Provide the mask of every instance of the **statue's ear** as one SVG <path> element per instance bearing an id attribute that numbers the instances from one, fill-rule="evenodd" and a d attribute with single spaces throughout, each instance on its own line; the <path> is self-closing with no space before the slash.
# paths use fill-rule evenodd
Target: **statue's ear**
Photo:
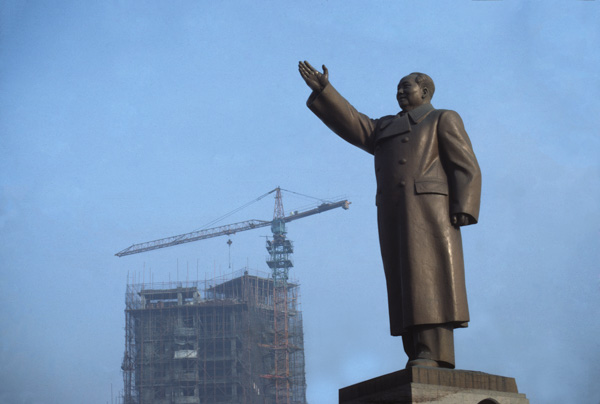
<path id="1" fill-rule="evenodd" d="M 429 91 L 427 87 L 423 87 L 422 90 L 422 98 L 424 99 L 429 96 Z"/>

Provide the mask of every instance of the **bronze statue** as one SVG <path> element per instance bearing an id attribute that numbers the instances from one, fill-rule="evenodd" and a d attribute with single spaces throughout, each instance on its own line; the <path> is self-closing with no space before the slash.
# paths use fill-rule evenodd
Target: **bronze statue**
<path id="1" fill-rule="evenodd" d="M 387 286 L 391 335 L 402 336 L 404 349 L 409 359 L 406 366 L 427 366 L 455 368 L 453 333 L 454 328 L 466 327 L 469 320 L 460 227 L 477 223 L 480 203 L 481 173 L 469 139 L 459 115 L 451 110 L 434 109 L 430 102 L 435 89 L 430 77 L 422 73 L 412 73 L 402 78 L 397 89 L 397 99 L 402 111 L 397 114 L 374 119 L 360 113 L 341 96 L 329 82 L 327 69 L 323 64 L 323 74 L 306 62 L 299 62 L 300 75 L 313 91 L 306 104 L 331 130 L 348 142 L 374 155 L 377 190 L 376 200 L 380 245 Z"/>

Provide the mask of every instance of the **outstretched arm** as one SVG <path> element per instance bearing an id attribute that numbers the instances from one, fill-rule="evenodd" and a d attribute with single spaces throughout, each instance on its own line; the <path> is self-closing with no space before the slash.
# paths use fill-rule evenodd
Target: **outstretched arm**
<path id="1" fill-rule="evenodd" d="M 300 74 L 306 83 L 312 90 L 316 92 L 320 92 L 329 84 L 328 77 L 328 71 L 325 65 L 322 65 L 323 69 L 323 73 L 321 73 L 313 67 L 306 61 L 302 62 L 299 62 L 299 70 Z"/>
<path id="2" fill-rule="evenodd" d="M 323 73 L 319 72 L 306 61 L 299 63 L 299 70 L 300 74 L 306 83 L 313 91 L 307 102 L 307 106 L 335 133 L 350 143 L 372 154 L 374 153 L 373 136 L 377 120 L 372 120 L 367 116 L 360 113 L 345 100 L 329 82 L 327 68 L 323 64 Z"/>

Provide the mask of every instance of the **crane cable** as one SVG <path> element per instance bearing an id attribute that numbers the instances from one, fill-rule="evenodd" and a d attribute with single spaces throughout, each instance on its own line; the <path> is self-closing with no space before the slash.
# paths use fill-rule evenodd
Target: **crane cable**
<path id="1" fill-rule="evenodd" d="M 254 203 L 262 199 L 271 194 L 277 190 L 277 188 L 266 193 L 247 203 L 222 216 L 217 218 L 212 221 L 193 231 L 194 232 L 202 230 L 211 227 L 217 223 L 234 214 Z"/>
<path id="2" fill-rule="evenodd" d="M 280 189 L 283 191 L 287 192 L 301 196 L 312 199 L 322 202 L 326 203 L 330 201 L 323 199 L 310 196 L 296 192 L 290 190 L 284 189 Z"/>
<path id="3" fill-rule="evenodd" d="M 342 196 L 328 199 L 324 199 L 311 196 L 285 189 L 280 189 L 285 192 L 301 196 L 307 198 L 319 201 L 321 203 L 332 203 L 337 200 L 345 198 L 345 196 Z M 313 208 L 315 207 L 314 203 L 309 205 L 303 205 L 298 207 L 294 209 L 295 211 L 309 209 L 309 208 Z"/>
<path id="4" fill-rule="evenodd" d="M 226 214 L 209 222 L 197 229 L 193 230 L 194 232 L 206 229 L 213 226 L 217 223 L 238 212 L 251 205 L 252 204 L 257 202 L 269 195 L 275 192 L 278 189 L 276 188 L 254 199 Z M 323 199 L 314 197 L 296 192 L 287 189 L 279 188 L 282 191 L 308 198 L 316 200 L 325 203 L 330 201 Z"/>

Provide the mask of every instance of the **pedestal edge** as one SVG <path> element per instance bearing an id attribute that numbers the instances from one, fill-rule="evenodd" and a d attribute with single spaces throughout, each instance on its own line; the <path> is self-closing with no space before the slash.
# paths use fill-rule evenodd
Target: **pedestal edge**
<path id="1" fill-rule="evenodd" d="M 416 366 L 410 368 L 401 370 L 348 386 L 339 390 L 339 396 L 340 402 L 349 401 L 357 397 L 365 396 L 398 388 L 402 386 L 407 386 L 411 383 L 417 383 L 438 386 L 442 386 L 453 387 L 463 389 L 474 389 L 513 393 L 518 393 L 516 382 L 514 378 L 489 374 L 477 371 L 425 367 Z"/>

